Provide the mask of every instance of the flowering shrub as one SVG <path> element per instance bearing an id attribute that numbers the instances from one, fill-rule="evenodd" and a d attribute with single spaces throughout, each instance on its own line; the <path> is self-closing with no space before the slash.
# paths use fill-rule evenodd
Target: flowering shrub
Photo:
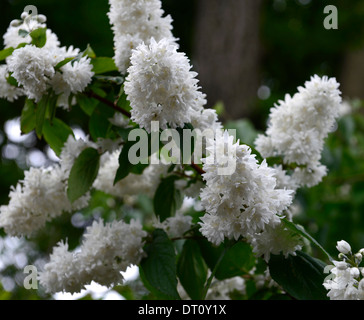
<path id="1" fill-rule="evenodd" d="M 345 109 L 337 81 L 333 78 L 313 76 L 292 97 L 288 95 L 271 109 L 267 131 L 257 136 L 253 148 L 236 138 L 219 122 L 216 110 L 206 108 L 206 98 L 198 84 L 197 76 L 185 54 L 179 51 L 178 41 L 172 34 L 172 18 L 164 14 L 159 0 L 110 0 L 109 18 L 114 32 L 115 54 L 113 58 L 97 56 L 89 45 L 84 51 L 71 47 L 62 47 L 58 37 L 46 26 L 46 16 L 23 13 L 20 20 L 12 21 L 4 37 L 5 48 L 0 52 L 0 96 L 10 101 L 23 98 L 25 102 L 21 115 L 21 128 L 24 133 L 35 131 L 38 138 L 46 141 L 59 158 L 59 162 L 47 168 L 29 168 L 20 182 L 10 190 L 8 204 L 0 207 L 0 225 L 9 236 L 33 238 L 53 220 L 67 213 L 85 212 L 101 193 L 109 195 L 112 201 L 122 201 L 121 211 L 113 216 L 93 217 L 85 230 L 81 244 L 71 251 L 66 239 L 62 239 L 54 248 L 38 277 L 41 286 L 47 293 L 78 292 L 93 281 L 109 287 L 123 284 L 122 271 L 133 265 L 139 265 L 141 281 L 151 299 L 205 299 L 252 298 L 263 288 L 268 288 L 269 296 L 303 299 L 364 299 L 363 270 L 359 267 L 364 249 L 353 255 L 349 243 L 338 241 L 339 261 L 334 261 L 324 248 L 301 226 L 294 221 L 294 200 L 300 188 L 310 188 L 321 183 L 329 170 L 321 162 L 325 141 Z M 71 127 L 57 116 L 58 107 L 70 112 L 75 108 L 81 108 L 89 121 L 90 136 L 77 140 Z M 125 212 L 137 204 L 140 194 L 153 201 L 152 215 L 130 217 Z M 310 254 L 312 245 L 327 261 L 319 260 Z M 329 280 L 325 271 L 326 264 L 334 264 Z M 137 154 L 138 161 L 131 161 L 131 153 Z"/>

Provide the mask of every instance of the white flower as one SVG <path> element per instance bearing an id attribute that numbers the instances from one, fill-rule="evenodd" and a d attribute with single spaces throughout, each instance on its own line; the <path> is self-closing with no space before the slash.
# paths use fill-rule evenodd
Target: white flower
<path id="1" fill-rule="evenodd" d="M 191 123 L 191 110 L 201 110 L 201 108 L 206 102 L 204 94 L 199 91 L 198 82 L 195 72 L 190 71 L 191 67 L 188 59 L 184 53 L 177 52 L 177 46 L 164 39 L 158 42 L 152 39 L 150 45 L 141 44 L 133 52 L 131 59 L 131 66 L 128 70 L 129 74 L 125 81 L 124 88 L 130 102 L 132 108 L 131 112 L 132 120 L 150 132 L 152 121 L 159 121 L 159 127 L 165 130 L 169 124 L 172 128 L 180 127 L 184 127 L 184 123 Z"/>
<path id="2" fill-rule="evenodd" d="M 54 91 L 59 97 L 57 103 L 58 106 L 62 106 L 67 110 L 69 107 L 69 98 L 72 93 L 76 94 L 84 91 L 87 86 L 91 83 L 94 73 L 92 70 L 93 67 L 90 59 L 86 57 L 83 57 L 78 61 L 69 62 L 60 68 L 60 71 L 57 71 L 53 77 L 50 82 L 51 86 Z M 61 60 L 77 55 L 75 51 L 74 54 L 71 49 L 66 52 L 61 52 L 62 58 Z M 72 104 L 75 103 L 71 100 Z"/>
<path id="3" fill-rule="evenodd" d="M 208 291 L 206 296 L 206 300 L 231 300 L 231 298 L 229 294 L 234 293 L 232 292 L 237 291 L 241 294 L 245 294 L 246 292 L 246 287 L 245 280 L 241 277 L 238 276 L 220 281 L 213 281 Z"/>
<path id="4" fill-rule="evenodd" d="M 79 61 L 76 61 L 72 63 L 68 63 L 61 68 L 63 79 L 68 85 L 72 93 L 79 93 L 84 91 L 84 90 L 91 81 L 94 74 L 94 72 L 92 72 L 93 66 L 92 66 L 90 58 L 86 57 L 82 57 Z"/>
<path id="5" fill-rule="evenodd" d="M 356 261 L 347 261 L 347 257 L 344 255 L 351 254 L 351 248 L 350 244 L 343 240 L 337 242 L 337 248 L 340 253 L 339 256 L 340 261 L 333 261 L 334 266 L 331 266 L 330 271 L 331 275 L 325 278 L 323 285 L 328 291 L 327 296 L 332 300 L 364 300 L 364 291 L 363 268 L 359 267 L 362 259 L 353 259 Z M 353 256 L 361 255 L 359 250 L 359 252 Z"/>
<path id="6" fill-rule="evenodd" d="M 132 50 L 142 43 L 149 44 L 151 37 L 157 41 L 168 38 L 171 43 L 175 41 L 172 34 L 172 18 L 168 15 L 163 17 L 164 12 L 161 8 L 161 0 L 109 0 L 110 6 L 110 10 L 108 16 L 114 32 L 115 62 L 118 68 L 121 73 L 126 73 L 127 68 L 129 67 Z"/>
<path id="7" fill-rule="evenodd" d="M 281 252 L 286 258 L 289 255 L 296 255 L 295 252 L 302 249 L 303 243 L 302 238 L 298 236 L 289 230 L 281 223 L 274 226 L 266 225 L 265 230 L 258 234 L 254 234 L 249 240 L 253 248 L 253 252 L 257 254 L 257 256 L 263 256 L 268 263 L 271 254 L 279 255 Z"/>
<path id="8" fill-rule="evenodd" d="M 94 281 L 109 287 L 120 283 L 124 280 L 120 271 L 125 271 L 129 265 L 138 265 L 145 254 L 143 250 L 143 239 L 147 234 L 142 229 L 142 225 L 138 222 L 133 220 L 128 224 L 122 221 L 115 221 L 105 224 L 101 220 L 93 222 L 92 226 L 88 227 L 84 236 L 84 239 L 79 249 L 75 252 L 68 252 L 68 246 L 61 243 L 54 249 L 49 261 L 45 266 L 39 277 L 41 285 L 44 286 L 47 292 L 52 293 L 63 291 L 72 293 L 78 292 L 86 285 Z"/>
<path id="9" fill-rule="evenodd" d="M 339 252 L 345 254 L 349 254 L 351 252 L 351 248 L 350 244 L 343 240 L 337 242 L 337 246 L 336 247 Z"/>
<path id="10" fill-rule="evenodd" d="M 85 208 L 88 204 L 90 197 L 90 193 L 87 193 L 72 203 L 68 200 L 67 193 L 67 185 L 69 174 L 75 160 L 82 151 L 86 148 L 95 145 L 88 141 L 76 140 L 70 135 L 62 150 L 60 157 L 60 163 L 48 168 L 32 168 L 24 172 L 25 176 L 9 194 L 10 200 L 8 206 L 0 206 L 0 227 L 3 227 L 8 234 L 14 236 L 20 236 L 24 235 L 31 236 L 45 225 L 45 223 L 60 215 L 64 212 L 71 212 Z"/>
<path id="11" fill-rule="evenodd" d="M 75 58 L 80 52 L 80 50 L 71 46 L 68 48 L 60 46 L 57 36 L 48 29 L 46 31 L 47 40 L 45 45 L 41 49 L 31 44 L 32 40 L 29 34 L 24 38 L 19 35 L 19 30 L 30 32 L 40 28 L 47 28 L 43 22 L 47 19 L 41 15 L 33 17 L 25 13 L 21 17 L 25 20 L 12 23 L 4 37 L 6 47 L 13 47 L 15 49 L 12 55 L 6 59 L 9 71 L 14 73 L 11 75 L 16 79 L 19 85 L 24 88 L 25 95 L 29 98 L 39 102 L 44 94 L 51 88 L 59 96 L 57 102 L 57 106 L 69 107 L 69 98 L 71 93 L 76 94 L 82 92 L 91 81 L 93 75 L 91 62 L 89 58 L 83 57 L 78 61 L 73 61 L 64 65 L 59 70 L 55 70 L 55 66 L 60 62 L 67 58 Z M 27 44 L 25 47 L 17 49 L 17 47 L 20 43 Z"/>
<path id="12" fill-rule="evenodd" d="M 222 130 L 222 125 L 220 121 L 219 123 L 218 116 L 215 109 L 206 109 L 202 107 L 201 108 L 197 108 L 197 110 L 194 109 L 190 110 L 191 116 L 191 123 L 194 129 L 198 129 L 202 131 L 202 132 L 207 129 L 211 130 L 214 132 L 219 131 L 217 130 Z"/>
<path id="13" fill-rule="evenodd" d="M 75 265 L 74 253 L 68 251 L 68 243 L 59 242 L 57 246 L 53 248 L 53 252 L 50 256 L 50 261 L 44 266 L 44 270 L 39 274 L 39 280 L 41 285 L 45 287 L 48 292 L 57 292 L 64 291 L 73 293 L 78 292 L 83 288 L 79 280 L 79 271 Z"/>
<path id="14" fill-rule="evenodd" d="M 0 226 L 4 228 L 6 233 L 12 236 L 23 236 L 21 235 L 31 236 L 49 221 L 65 212 L 70 212 L 81 209 L 87 206 L 91 195 L 87 194 L 71 204 L 67 196 L 67 181 L 63 171 L 57 164 L 56 166 L 47 168 L 31 168 L 25 172 L 24 180 L 20 181 L 15 188 L 12 189 L 9 194 L 10 200 L 8 206 L 0 206 Z"/>
<path id="15" fill-rule="evenodd" d="M 267 225 L 275 226 L 281 222 L 278 215 L 290 205 L 292 200 L 292 190 L 276 189 L 275 169 L 268 167 L 265 161 L 259 164 L 248 146 L 233 142 L 233 137 L 226 132 L 222 135 L 217 135 L 213 144 L 206 149 L 211 153 L 204 160 L 203 168 L 206 173 L 202 176 L 206 182 L 206 187 L 200 192 L 201 202 L 207 213 L 201 219 L 201 232 L 209 241 L 218 245 L 226 238 L 237 240 L 240 236 L 247 237 L 263 231 Z M 229 169 L 225 173 L 221 173 L 225 169 Z"/>
<path id="16" fill-rule="evenodd" d="M 98 175 L 93 185 L 94 188 L 117 197 L 124 198 L 127 196 L 132 196 L 140 194 L 145 194 L 149 196 L 153 196 L 158 186 L 162 176 L 167 172 L 169 166 L 161 164 L 150 164 L 143 172 L 143 174 L 139 175 L 131 173 L 126 177 L 118 182 L 114 185 L 114 181 L 116 173 L 119 167 L 119 156 L 121 151 L 120 149 L 110 153 L 106 153 L 101 160 L 101 164 Z"/>
<path id="17" fill-rule="evenodd" d="M 21 44 L 25 43 L 29 44 L 33 41 L 30 35 L 23 36 L 19 34 L 19 30 L 25 31 L 29 33 L 37 29 L 42 28 L 46 28 L 46 24 L 44 23 L 46 20 L 45 16 L 41 15 L 33 16 L 26 15 L 28 16 L 22 16 L 23 20 L 16 20 L 11 23 L 8 28 L 6 32 L 3 36 L 5 49 L 11 47 L 15 49 Z M 56 35 L 50 29 L 46 29 L 46 41 L 45 48 L 54 48 L 59 47 L 60 44 Z"/>
<path id="18" fill-rule="evenodd" d="M 164 230 L 170 238 L 175 238 L 182 237 L 186 231 L 187 231 L 191 228 L 192 224 L 192 217 L 187 215 L 183 215 L 181 212 L 177 212 L 175 216 L 167 218 L 162 223 L 158 220 L 153 223 L 154 228 L 159 228 Z"/>
<path id="19" fill-rule="evenodd" d="M 9 74 L 8 69 L 6 65 L 0 65 L 0 98 L 6 98 L 8 101 L 12 102 L 24 94 L 22 89 L 16 87 L 8 83 L 6 79 L 7 78 Z"/>
<path id="20" fill-rule="evenodd" d="M 281 101 L 271 109 L 268 128 L 265 135 L 259 135 L 255 142 L 256 147 L 263 157 L 271 157 L 282 156 L 285 164 L 295 164 L 300 165 L 291 177 L 298 186 L 312 186 L 318 184 L 326 174 L 326 168 L 320 164 L 321 155 L 324 144 L 324 140 L 328 135 L 340 114 L 341 104 L 341 93 L 338 89 L 339 85 L 334 78 L 329 78 L 325 76 L 321 78 L 316 75 L 305 83 L 305 87 L 299 87 L 298 92 L 293 97 L 286 95 L 285 100 Z"/>
<path id="21" fill-rule="evenodd" d="M 55 73 L 53 59 L 48 50 L 44 48 L 39 48 L 32 45 L 27 45 L 28 46 L 15 50 L 11 56 L 7 59 L 8 69 L 19 84 L 23 86 L 25 93 L 29 99 L 33 99 L 37 102 L 39 101 L 48 88 L 49 79 L 53 77 Z"/>

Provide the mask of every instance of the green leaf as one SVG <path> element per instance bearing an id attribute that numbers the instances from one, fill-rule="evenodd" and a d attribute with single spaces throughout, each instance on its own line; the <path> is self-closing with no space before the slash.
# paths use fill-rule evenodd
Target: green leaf
<path id="1" fill-rule="evenodd" d="M 287 219 L 287 218 L 282 219 L 282 220 L 286 227 L 297 234 L 301 235 L 302 236 L 307 239 L 313 244 L 325 255 L 326 255 L 329 261 L 333 261 L 333 259 L 327 251 L 309 234 L 300 226 L 295 224 Z"/>
<path id="2" fill-rule="evenodd" d="M 236 138 L 248 145 L 254 145 L 254 142 L 258 134 L 252 122 L 247 119 L 238 119 L 240 120 L 231 121 L 227 122 L 224 127 L 226 129 L 235 129 L 236 131 Z"/>
<path id="3" fill-rule="evenodd" d="M 61 120 L 56 118 L 51 122 L 49 119 L 45 120 L 43 127 L 43 132 L 44 138 L 51 148 L 53 149 L 57 156 L 60 156 L 63 147 L 69 136 L 69 135 L 73 135 L 72 129 L 66 124 Z"/>
<path id="4" fill-rule="evenodd" d="M 12 73 L 10 73 L 7 77 L 6 79 L 9 84 L 13 86 L 18 87 L 18 83 L 16 79 L 12 76 Z"/>
<path id="5" fill-rule="evenodd" d="M 99 104 L 94 110 L 90 118 L 89 123 L 89 129 L 91 137 L 96 141 L 98 137 L 99 138 L 106 138 L 111 129 L 112 125 L 108 119 L 113 117 L 115 112 L 110 108 L 101 104 Z M 90 100 L 89 103 L 91 103 Z"/>
<path id="6" fill-rule="evenodd" d="M 154 210 L 156 215 L 159 216 L 161 222 L 169 217 L 173 216 L 181 204 L 181 194 L 179 190 L 175 186 L 175 181 L 180 178 L 174 175 L 173 175 L 166 178 L 162 179 L 157 189 L 153 200 Z"/>
<path id="7" fill-rule="evenodd" d="M 66 58 L 58 63 L 54 68 L 56 69 L 54 70 L 58 70 L 65 65 L 75 59 L 75 57 L 70 57 Z"/>
<path id="8" fill-rule="evenodd" d="M 187 135 L 184 135 L 184 130 L 191 130 L 191 133 L 192 133 L 194 129 L 193 125 L 189 123 L 185 123 L 184 127 L 182 128 L 179 127 L 176 129 L 179 134 L 179 139 L 181 155 L 181 159 L 182 163 L 188 163 L 191 159 L 191 155 L 193 154 L 195 145 L 195 139 L 193 134 L 191 134 L 191 139 L 190 139 L 189 143 L 190 147 L 190 151 L 189 153 L 185 155 L 184 152 L 184 143 L 186 139 Z"/>
<path id="9" fill-rule="evenodd" d="M 40 101 L 38 103 L 36 107 L 36 120 L 35 125 L 36 133 L 39 139 L 41 139 L 42 135 L 43 127 L 44 122 L 47 108 L 48 102 L 48 95 L 44 95 Z"/>
<path id="10" fill-rule="evenodd" d="M 46 32 L 47 28 L 39 28 L 31 32 L 30 32 L 29 36 L 30 35 L 32 39 L 31 45 L 32 44 L 40 48 L 42 48 L 46 43 L 47 39 Z"/>
<path id="11" fill-rule="evenodd" d="M 130 128 L 114 127 L 114 129 L 117 133 L 124 141 L 128 141 L 128 139 L 129 133 L 135 128 L 128 127 Z"/>
<path id="12" fill-rule="evenodd" d="M 195 300 L 199 300 L 203 298 L 204 290 L 204 286 L 207 279 L 207 272 L 208 268 L 201 254 L 200 249 L 196 241 L 188 239 L 184 244 L 182 252 L 178 260 L 177 269 L 177 274 L 183 287 L 189 295 L 191 299 Z"/>
<path id="13" fill-rule="evenodd" d="M 13 53 L 14 49 L 15 48 L 10 47 L 5 49 L 4 49 L 0 51 L 0 61 L 4 60 Z"/>
<path id="14" fill-rule="evenodd" d="M 36 106 L 36 113 L 35 126 L 36 134 L 40 140 L 43 134 L 43 128 L 44 122 L 47 116 L 51 120 L 52 120 L 55 114 L 57 98 L 57 96 L 49 92 L 45 94 Z"/>
<path id="15" fill-rule="evenodd" d="M 20 122 L 22 134 L 26 134 L 30 132 L 35 129 L 36 121 L 36 110 L 35 112 L 36 107 L 33 101 L 29 99 L 26 99 L 25 104 L 22 110 Z"/>
<path id="16" fill-rule="evenodd" d="M 108 76 L 98 75 L 100 76 L 95 76 L 95 80 L 96 78 L 97 80 L 113 84 L 119 85 L 123 84 L 124 80 L 124 77 L 118 76 Z"/>
<path id="17" fill-rule="evenodd" d="M 138 163 L 138 164 L 132 166 L 131 170 L 129 171 L 134 174 L 139 175 L 143 174 L 144 170 L 149 166 L 149 163 L 147 164 Z"/>
<path id="18" fill-rule="evenodd" d="M 216 271 L 215 275 L 217 279 L 222 280 L 230 278 L 241 275 L 247 274 L 255 265 L 255 257 L 249 244 L 241 241 L 236 243 L 232 245 L 232 247 L 230 243 L 224 243 L 219 246 L 215 246 L 211 244 L 211 243 L 204 239 L 205 240 L 199 240 L 199 245 L 201 249 L 202 254 L 207 264 L 211 270 L 213 270 L 219 258 L 227 246 L 228 248 Z"/>
<path id="19" fill-rule="evenodd" d="M 271 255 L 269 263 L 269 270 L 272 277 L 286 292 L 296 299 L 303 300 L 328 300 L 327 292 L 323 285 L 325 277 L 324 270 L 325 264 L 321 261 L 312 257 L 301 251 L 297 251 L 295 256 L 290 255 L 286 258 L 282 255 Z"/>
<path id="20" fill-rule="evenodd" d="M 146 245 L 144 250 L 148 256 L 142 260 L 140 264 L 141 274 L 142 279 L 147 288 L 158 297 L 164 299 L 180 299 L 177 289 L 176 264 L 176 257 L 173 244 L 164 231 L 160 229 L 156 229 L 153 233 L 153 239 L 151 243 Z"/>
<path id="21" fill-rule="evenodd" d="M 123 109 L 127 111 L 131 111 L 131 108 L 130 103 L 127 98 L 127 95 L 125 94 L 123 86 L 121 86 L 121 87 L 118 100 L 117 101 L 117 105 Z"/>
<path id="22" fill-rule="evenodd" d="M 93 69 L 92 71 L 96 74 L 100 74 L 113 71 L 117 71 L 118 70 L 113 59 L 114 58 L 104 57 L 99 57 L 91 60 L 92 66 L 93 64 Z"/>
<path id="23" fill-rule="evenodd" d="M 88 44 L 86 49 L 82 52 L 82 56 L 89 56 L 91 59 L 96 58 L 96 55 L 94 51 L 90 45 Z"/>
<path id="24" fill-rule="evenodd" d="M 81 152 L 81 153 L 75 161 L 70 173 L 68 184 L 67 195 L 70 202 L 73 202 L 85 194 L 91 187 L 93 183 L 97 176 L 100 164 L 100 156 L 97 150 L 91 148 L 87 148 Z"/>
<path id="25" fill-rule="evenodd" d="M 18 49 L 24 47 L 29 44 L 26 42 L 23 43 L 21 43 L 15 48 Z"/>
<path id="26" fill-rule="evenodd" d="M 121 152 L 119 156 L 119 167 L 116 174 L 114 181 L 114 185 L 115 184 L 129 175 L 134 165 L 133 164 L 129 162 L 129 149 L 133 146 L 135 142 L 133 141 L 127 141 L 124 145 Z"/>
<path id="27" fill-rule="evenodd" d="M 24 38 L 28 36 L 29 35 L 29 31 L 23 29 L 19 29 L 18 34 L 20 36 Z"/>
<path id="28" fill-rule="evenodd" d="M 86 115 L 91 116 L 94 111 L 99 104 L 99 101 L 95 99 L 90 98 L 85 95 L 81 93 L 76 96 L 77 102 L 81 108 L 86 114 Z"/>
<path id="29" fill-rule="evenodd" d="M 149 165 L 149 160 L 145 163 L 140 163 L 134 164 L 129 162 L 129 150 L 137 143 L 140 141 L 128 141 L 128 137 L 129 133 L 132 129 L 128 128 L 126 129 L 119 129 L 118 132 L 125 142 L 126 141 L 119 156 L 119 166 L 114 181 L 114 185 L 118 182 L 123 179 L 131 173 L 141 175 L 144 171 Z M 148 146 L 150 149 L 150 135 L 148 136 L 149 142 Z M 150 155 L 150 152 L 147 154 Z"/>

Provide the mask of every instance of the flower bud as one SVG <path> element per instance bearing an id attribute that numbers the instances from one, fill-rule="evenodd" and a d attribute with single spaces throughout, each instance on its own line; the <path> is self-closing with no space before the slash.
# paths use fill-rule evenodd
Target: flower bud
<path id="1" fill-rule="evenodd" d="M 41 23 L 45 23 L 47 20 L 46 16 L 42 14 L 39 14 L 37 17 L 38 22 Z"/>
<path id="2" fill-rule="evenodd" d="M 360 274 L 360 272 L 358 268 L 354 267 L 350 269 L 350 273 L 354 278 L 358 278 Z"/>
<path id="3" fill-rule="evenodd" d="M 346 262 L 342 261 L 335 261 L 334 264 L 338 270 L 346 270 L 348 268 L 348 264 Z"/>
<path id="4" fill-rule="evenodd" d="M 13 27 L 17 27 L 23 22 L 20 20 L 14 19 L 16 20 L 13 20 L 10 22 L 10 26 Z"/>
<path id="5" fill-rule="evenodd" d="M 361 262 L 362 260 L 362 256 L 363 257 L 361 253 L 356 253 L 355 256 L 355 262 L 358 266 Z"/>
<path id="6" fill-rule="evenodd" d="M 29 14 L 28 12 L 23 12 L 21 15 L 21 19 L 23 20 L 27 18 Z"/>
<path id="7" fill-rule="evenodd" d="M 336 247 L 339 252 L 345 254 L 347 254 L 351 252 L 351 246 L 346 241 L 342 240 L 337 242 L 337 246 Z"/>

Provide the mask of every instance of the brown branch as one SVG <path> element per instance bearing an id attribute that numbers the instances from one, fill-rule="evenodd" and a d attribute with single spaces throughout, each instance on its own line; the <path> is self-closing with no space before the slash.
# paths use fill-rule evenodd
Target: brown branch
<path id="1" fill-rule="evenodd" d="M 198 174 L 202 175 L 206 173 L 205 171 L 192 161 L 190 165 Z"/>
<path id="2" fill-rule="evenodd" d="M 107 99 L 100 96 L 94 92 L 92 91 L 88 91 L 84 94 L 91 98 L 93 98 L 101 102 L 117 111 L 121 113 L 129 118 L 131 118 L 131 114 L 129 111 L 125 110 L 120 107 L 115 103 L 112 102 Z"/>

